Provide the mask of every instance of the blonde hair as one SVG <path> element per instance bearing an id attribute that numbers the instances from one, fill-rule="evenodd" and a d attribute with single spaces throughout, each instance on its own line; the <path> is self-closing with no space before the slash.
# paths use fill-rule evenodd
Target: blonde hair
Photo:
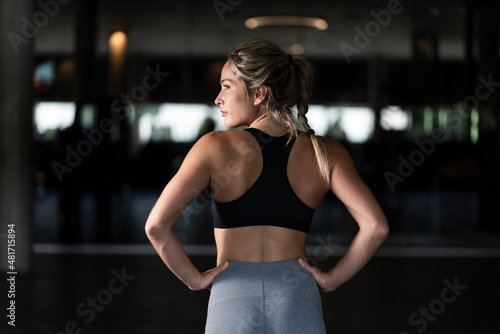
<path id="1" fill-rule="evenodd" d="M 298 131 L 294 117 L 290 108 L 297 105 L 297 118 L 311 139 L 316 157 L 318 170 L 325 182 L 330 183 L 330 172 L 327 151 L 322 141 L 317 138 L 308 123 L 306 115 L 308 111 L 314 77 L 311 65 L 301 57 L 289 55 L 273 43 L 262 40 L 252 40 L 239 45 L 229 53 L 227 58 L 237 78 L 243 82 L 250 93 L 265 85 L 268 90 L 265 102 L 271 116 L 287 127 L 291 139 L 297 137 Z"/>

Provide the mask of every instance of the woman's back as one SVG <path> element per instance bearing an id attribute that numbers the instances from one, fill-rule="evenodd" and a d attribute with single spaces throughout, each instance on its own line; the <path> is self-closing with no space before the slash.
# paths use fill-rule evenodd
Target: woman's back
<path id="1" fill-rule="evenodd" d="M 226 210 L 225 206 L 238 207 L 238 216 L 252 215 L 255 210 L 271 213 L 274 207 L 278 207 L 278 212 L 289 215 L 289 221 L 280 221 L 280 217 L 268 217 L 256 216 L 255 221 L 248 221 L 234 216 L 235 221 L 223 222 L 237 228 L 215 228 L 215 234 L 219 256 L 218 263 L 228 260 L 236 261 L 265 262 L 285 260 L 304 256 L 307 235 L 302 226 L 311 222 L 295 221 L 294 213 L 299 220 L 301 211 L 311 212 L 319 206 L 328 189 L 318 172 L 314 162 L 315 156 L 311 141 L 305 133 L 299 134 L 292 144 L 286 164 L 286 170 L 274 172 L 273 178 L 262 179 L 263 169 L 269 170 L 271 164 L 279 164 L 283 161 L 276 161 L 273 155 L 269 156 L 265 167 L 262 148 L 279 140 L 286 141 L 286 137 L 272 136 L 258 129 L 252 129 L 254 135 L 248 131 L 232 131 L 213 133 L 209 137 L 212 154 L 210 181 L 215 209 Z M 249 195 L 263 197 L 269 194 L 261 193 L 271 186 L 274 198 L 270 201 L 247 200 Z M 277 184 L 281 177 L 290 184 L 291 188 Z M 256 181 L 269 183 L 257 189 Z"/>

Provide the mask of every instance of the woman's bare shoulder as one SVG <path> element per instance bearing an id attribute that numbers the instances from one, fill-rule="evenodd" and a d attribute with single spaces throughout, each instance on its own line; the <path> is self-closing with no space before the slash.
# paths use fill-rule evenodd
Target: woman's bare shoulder
<path id="1" fill-rule="evenodd" d="M 339 142 L 337 140 L 325 137 L 318 137 L 324 145 L 328 153 L 329 159 L 333 166 L 339 162 L 351 161 L 351 157 L 349 153 L 345 147 Z"/>
<path id="2" fill-rule="evenodd" d="M 218 145 L 225 144 L 234 143 L 240 140 L 244 140 L 249 137 L 246 131 L 238 130 L 226 130 L 224 131 L 215 131 L 208 133 L 201 137 L 198 141 L 206 145 Z"/>
<path id="3" fill-rule="evenodd" d="M 248 142 L 249 135 L 246 131 L 238 130 L 228 130 L 226 131 L 214 131 L 206 134 L 199 139 L 195 145 L 199 150 L 203 151 L 212 155 L 223 155 L 229 153 L 235 150 L 239 150 L 241 146 Z"/>

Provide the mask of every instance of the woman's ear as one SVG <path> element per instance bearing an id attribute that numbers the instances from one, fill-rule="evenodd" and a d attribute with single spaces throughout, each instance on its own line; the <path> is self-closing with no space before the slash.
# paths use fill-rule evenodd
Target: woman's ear
<path id="1" fill-rule="evenodd" d="M 268 92 L 268 87 L 264 85 L 254 91 L 254 105 L 259 105 L 266 100 Z"/>

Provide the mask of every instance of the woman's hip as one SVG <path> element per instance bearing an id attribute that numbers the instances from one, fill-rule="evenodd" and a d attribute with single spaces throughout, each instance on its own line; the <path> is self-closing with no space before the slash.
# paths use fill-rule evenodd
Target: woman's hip
<path id="1" fill-rule="evenodd" d="M 299 333 L 307 327 L 307 333 L 324 333 L 324 325 L 320 295 L 316 283 L 310 274 L 298 264 L 297 259 L 284 261 L 262 263 L 240 262 L 231 262 L 228 268 L 220 274 L 213 282 L 209 304 L 207 322 L 207 333 L 217 332 L 246 333 L 259 333 L 258 329 L 266 328 L 266 333 Z M 314 327 L 318 328 L 315 332 Z"/>

